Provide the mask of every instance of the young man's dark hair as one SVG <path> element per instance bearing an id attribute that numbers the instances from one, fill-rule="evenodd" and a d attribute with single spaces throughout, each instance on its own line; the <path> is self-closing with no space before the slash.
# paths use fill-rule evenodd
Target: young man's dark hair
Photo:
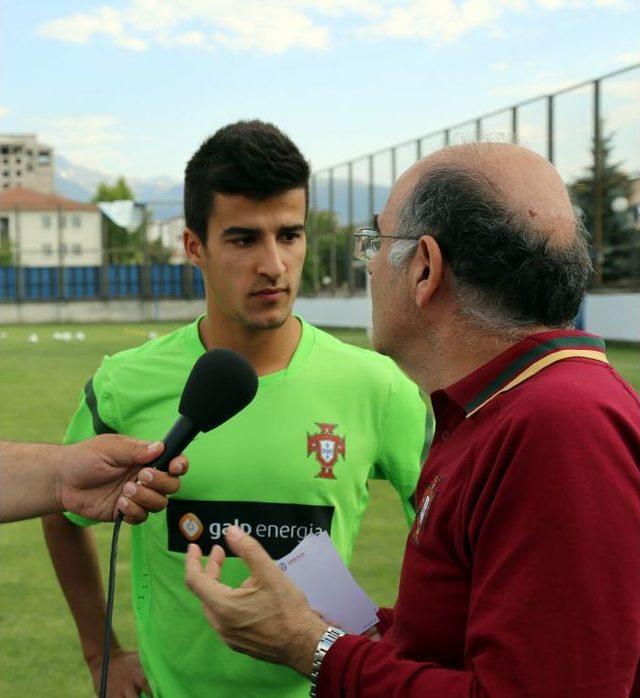
<path id="1" fill-rule="evenodd" d="M 207 223 L 213 209 L 215 192 L 231 195 L 243 195 L 259 201 L 293 189 L 304 188 L 308 199 L 309 165 L 295 144 L 274 125 L 257 120 L 237 122 L 221 128 L 203 143 L 189 161 L 185 170 L 184 203 L 186 225 L 206 243 Z"/>

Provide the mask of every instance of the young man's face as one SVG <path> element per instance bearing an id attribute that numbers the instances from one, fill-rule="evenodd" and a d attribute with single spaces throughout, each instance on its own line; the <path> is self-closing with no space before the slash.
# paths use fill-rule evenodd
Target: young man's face
<path id="1" fill-rule="evenodd" d="M 298 292 L 306 250 L 306 240 L 304 227 L 306 207 L 305 190 L 300 188 L 260 201 L 240 195 L 214 194 L 213 212 L 208 221 L 206 245 L 201 245 L 198 259 L 190 258 L 201 268 L 207 291 L 208 305 L 220 321 L 227 319 L 250 329 L 261 330 L 278 328 L 288 319 Z M 190 244 L 185 238 L 188 253 Z"/>

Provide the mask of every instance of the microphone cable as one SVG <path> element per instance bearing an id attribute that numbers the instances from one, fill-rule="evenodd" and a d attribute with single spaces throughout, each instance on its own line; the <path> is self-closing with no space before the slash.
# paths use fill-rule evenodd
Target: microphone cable
<path id="1" fill-rule="evenodd" d="M 112 620 L 114 604 L 116 575 L 117 549 L 120 530 L 124 516 L 122 512 L 119 512 L 114 524 L 111 547 L 109 570 L 107 602 L 103 633 L 103 646 L 99 698 L 107 698 L 107 690 L 112 630 Z"/>

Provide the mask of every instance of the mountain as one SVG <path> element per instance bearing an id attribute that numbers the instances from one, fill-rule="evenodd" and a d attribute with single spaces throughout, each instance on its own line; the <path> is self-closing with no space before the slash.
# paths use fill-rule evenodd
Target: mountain
<path id="1" fill-rule="evenodd" d="M 127 182 L 133 191 L 137 201 L 149 202 L 149 208 L 152 212 L 155 219 L 163 219 L 175 216 L 182 212 L 182 183 L 167 177 L 156 177 L 147 179 L 124 176 Z M 56 192 L 63 196 L 79 201 L 85 202 L 90 201 L 95 194 L 98 185 L 103 182 L 113 183 L 116 177 L 72 163 L 58 153 L 55 158 L 55 164 L 54 185 Z"/>
<path id="2" fill-rule="evenodd" d="M 134 193 L 137 201 L 146 203 L 155 220 L 162 220 L 182 214 L 183 184 L 167 177 L 146 178 L 124 177 Z M 54 184 L 56 191 L 61 195 L 79 201 L 90 202 L 100 182 L 113 182 L 115 177 L 71 163 L 61 155 L 56 155 Z M 353 215 L 354 223 L 370 223 L 369 208 L 369 183 L 356 180 L 353 183 Z M 334 207 L 340 225 L 346 225 L 348 221 L 348 206 L 347 202 L 348 182 L 337 178 L 334 182 Z M 321 210 L 328 208 L 328 181 L 319 180 L 315 197 Z M 376 185 L 373 192 L 375 205 L 374 212 L 379 212 L 390 188 L 380 185 Z"/>

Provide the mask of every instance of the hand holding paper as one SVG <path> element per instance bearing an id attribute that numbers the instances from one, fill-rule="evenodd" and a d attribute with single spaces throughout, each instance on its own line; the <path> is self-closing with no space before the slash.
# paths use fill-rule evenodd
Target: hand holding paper
<path id="1" fill-rule="evenodd" d="M 291 552 L 278 561 L 278 566 L 304 593 L 311 607 L 322 615 L 324 619 L 352 634 L 362 634 L 377 624 L 377 607 L 359 586 L 339 556 L 328 534 L 324 532 L 317 535 L 312 534 L 303 539 Z"/>
<path id="2" fill-rule="evenodd" d="M 220 545 L 213 548 L 205 569 L 201 565 L 202 554 L 197 545 L 189 545 L 186 561 L 186 580 L 188 587 L 202 600 L 207 617 L 214 628 L 231 648 L 261 659 L 286 665 L 307 676 L 311 673 L 315 649 L 328 625 L 311 608 L 304 593 L 294 582 L 294 574 L 306 588 L 316 609 L 347 630 L 360 631 L 376 624 L 375 606 L 357 586 L 339 558 L 326 534 L 310 538 L 278 563 L 274 562 L 258 542 L 238 527 L 231 526 L 226 533 L 226 540 L 230 549 L 248 565 L 251 575 L 238 589 L 220 583 L 220 571 L 226 557 Z M 353 608 L 344 609 L 343 600 L 348 597 Z M 286 566 L 289 574 L 283 573 L 281 566 Z"/>

